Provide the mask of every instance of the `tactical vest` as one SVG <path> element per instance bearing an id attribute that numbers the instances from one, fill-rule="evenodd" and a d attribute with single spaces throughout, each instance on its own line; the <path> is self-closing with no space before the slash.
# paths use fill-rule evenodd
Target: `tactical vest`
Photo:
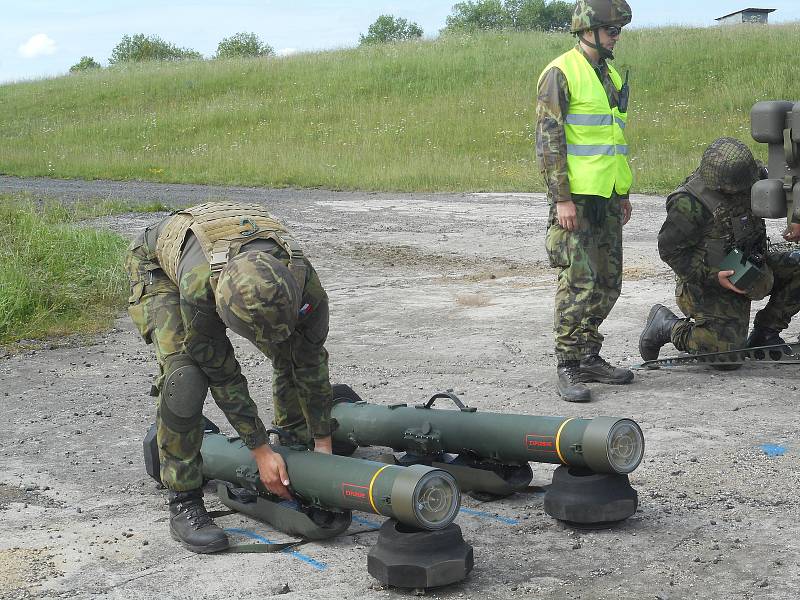
<path id="1" fill-rule="evenodd" d="M 176 212 L 171 217 L 159 234 L 156 246 L 156 254 L 161 267 L 170 279 L 177 284 L 177 272 L 186 236 L 191 231 L 196 237 L 211 268 L 211 286 L 216 287 L 217 276 L 230 259 L 237 255 L 245 245 L 255 240 L 263 239 L 274 240 L 289 256 L 289 269 L 300 287 L 304 288 L 306 268 L 302 251 L 285 227 L 271 216 L 268 211 L 259 205 L 228 202 L 215 202 L 202 204 Z"/>
<path id="2" fill-rule="evenodd" d="M 558 68 L 566 77 L 569 88 L 570 101 L 565 123 L 568 175 L 571 193 L 593 195 L 610 198 L 614 192 L 621 195 L 629 193 L 632 182 L 632 173 L 627 159 L 628 145 L 624 135 L 628 114 L 620 112 L 619 108 L 610 106 L 607 93 L 591 64 L 576 47 L 552 61 L 544 70 L 538 81 L 552 68 Z M 608 65 L 609 75 L 617 90 L 622 89 L 622 79 L 612 65 Z"/>
<path id="3" fill-rule="evenodd" d="M 758 223 L 763 227 L 763 220 L 754 216 L 750 207 L 747 203 L 738 204 L 725 199 L 722 194 L 708 187 L 700 176 L 694 173 L 683 184 L 667 197 L 667 210 L 675 197 L 682 195 L 688 195 L 694 198 L 704 206 L 714 218 L 706 226 L 703 232 L 703 241 L 705 249 L 705 264 L 711 268 L 718 268 L 724 258 L 736 244 L 732 220 L 744 218 L 751 219 L 753 223 Z"/>

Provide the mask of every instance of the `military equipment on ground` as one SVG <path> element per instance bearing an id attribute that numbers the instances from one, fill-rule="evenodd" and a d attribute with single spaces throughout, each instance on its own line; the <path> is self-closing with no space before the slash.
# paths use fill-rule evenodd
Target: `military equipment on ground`
<path id="1" fill-rule="evenodd" d="M 369 551 L 367 566 L 369 573 L 384 585 L 416 589 L 419 596 L 426 589 L 444 586 L 463 580 L 473 568 L 474 563 L 472 547 L 465 543 L 460 528 L 454 523 L 444 529 L 433 531 L 418 531 L 410 530 L 394 520 L 387 520 L 380 528 L 377 544 Z"/>
<path id="2" fill-rule="evenodd" d="M 335 385 L 332 415 L 339 425 L 334 433 L 335 451 L 349 455 L 359 446 L 386 446 L 405 454 L 393 460 L 400 465 L 424 464 L 445 470 L 454 476 L 462 490 L 482 500 L 498 498 L 527 490 L 533 475 L 529 462 L 561 464 L 546 494 L 545 508 L 551 516 L 574 522 L 590 524 L 622 520 L 632 515 L 637 507 L 636 493 L 629 485 L 628 476 L 641 462 L 644 450 L 644 437 L 638 425 L 630 419 L 603 417 L 591 419 L 535 416 L 481 412 L 466 406 L 451 392 L 436 394 L 424 404 L 410 407 L 403 403 L 383 406 L 365 403 L 348 385 Z M 574 507 L 573 496 L 561 493 L 560 486 L 567 481 L 581 489 L 580 507 Z M 450 399 L 458 410 L 444 410 L 433 408 L 436 399 Z"/>
<path id="3" fill-rule="evenodd" d="M 644 362 L 638 367 L 651 369 L 697 364 L 703 364 L 715 366 L 738 365 L 752 361 L 757 361 L 775 364 L 800 364 L 800 343 L 785 343 L 780 344 L 718 352 L 683 355 L 669 358 L 663 358 Z"/>
<path id="4" fill-rule="evenodd" d="M 450 474 L 438 469 L 420 465 L 411 469 L 370 461 L 298 450 L 281 446 L 272 447 L 284 458 L 291 483 L 290 489 L 297 502 L 287 502 L 270 494 L 261 482 L 256 464 L 250 451 L 239 438 L 230 438 L 208 430 L 204 435 L 201 451 L 204 479 L 221 481 L 217 489 L 223 504 L 265 522 L 286 533 L 312 539 L 323 539 L 340 534 L 350 525 L 350 510 L 370 512 L 396 519 L 408 527 L 425 530 L 444 529 L 453 522 L 459 510 L 460 495 L 456 482 Z M 145 464 L 152 478 L 160 480 L 154 426 L 145 439 Z"/>
<path id="5" fill-rule="evenodd" d="M 768 178 L 755 183 L 751 189 L 752 210 L 758 216 L 764 218 L 783 218 L 787 217 L 795 222 L 800 222 L 800 102 L 778 101 L 763 101 L 755 104 L 751 111 L 751 131 L 753 139 L 758 142 L 768 144 Z"/>

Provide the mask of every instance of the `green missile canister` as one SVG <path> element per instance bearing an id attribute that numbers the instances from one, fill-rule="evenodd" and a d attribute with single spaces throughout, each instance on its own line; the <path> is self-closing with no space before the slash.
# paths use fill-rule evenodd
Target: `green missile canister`
<path id="1" fill-rule="evenodd" d="M 358 510 L 387 516 L 411 527 L 427 530 L 441 530 L 453 522 L 460 508 L 460 493 L 455 479 L 448 473 L 439 469 L 418 465 L 408 468 L 371 461 L 274 446 L 273 450 L 281 454 L 286 464 L 290 482 L 290 491 L 305 505 L 330 510 Z M 238 439 L 214 433 L 206 433 L 202 442 L 203 474 L 205 478 L 228 482 L 263 496 L 270 495 L 260 480 L 256 464 L 249 449 Z"/>
<path id="2" fill-rule="evenodd" d="M 508 465 L 525 465 L 529 462 L 552 463 L 587 469 L 597 473 L 628 474 L 637 468 L 643 458 L 644 438 L 641 429 L 633 420 L 613 417 L 598 417 L 592 419 L 479 412 L 474 408 L 465 407 L 453 394 L 436 394 L 428 403 L 412 407 L 402 404 L 384 406 L 358 402 L 339 401 L 335 405 L 331 414 L 339 424 L 333 439 L 340 446 L 384 446 L 418 456 L 436 456 L 445 453 L 453 453 Z M 433 401 L 445 397 L 455 402 L 459 410 L 432 409 Z"/>

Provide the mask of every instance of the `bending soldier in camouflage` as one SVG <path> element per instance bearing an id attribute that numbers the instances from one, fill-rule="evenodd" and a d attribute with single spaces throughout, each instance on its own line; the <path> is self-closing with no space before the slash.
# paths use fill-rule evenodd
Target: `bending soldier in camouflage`
<path id="1" fill-rule="evenodd" d="M 578 38 L 577 46 L 548 65 L 540 76 L 538 84 L 536 148 L 537 163 L 547 185 L 550 215 L 546 238 L 546 247 L 551 265 L 560 269 L 555 300 L 555 348 L 557 359 L 558 392 L 565 401 L 587 402 L 592 398 L 586 382 L 621 384 L 632 382 L 633 372 L 611 366 L 600 355 L 603 338 L 598 329 L 619 298 L 622 282 L 622 226 L 628 222 L 632 211 L 628 196 L 632 176 L 627 160 L 628 147 L 623 133 L 627 120 L 628 86 L 609 63 L 622 27 L 631 22 L 631 9 L 625 0 L 581 0 L 576 3 L 571 28 Z"/>
<path id="2" fill-rule="evenodd" d="M 735 349 L 784 343 L 779 334 L 800 309 L 800 263 L 789 253 L 769 254 L 764 220 L 754 216 L 750 207 L 750 188 L 764 174 L 748 147 L 734 138 L 719 138 L 705 150 L 699 168 L 666 200 L 667 216 L 658 236 L 659 255 L 675 272 L 677 278 L 676 297 L 678 305 L 687 318 L 682 319 L 660 304 L 653 305 L 640 338 L 639 347 L 643 360 L 656 360 L 664 343 L 672 342 L 677 349 L 689 353 L 722 352 Z M 764 273 L 745 289 L 739 289 L 729 279 L 735 272 L 719 268 L 724 258 L 735 247 Z M 768 295 L 770 299 L 765 307 L 756 314 L 753 330 L 747 338 L 751 300 L 760 300 Z M 717 365 L 723 368 L 737 368 L 733 366 Z"/>
<path id="3" fill-rule="evenodd" d="M 328 300 L 315 271 L 287 230 L 258 205 L 229 203 L 207 203 L 183 210 L 144 230 L 130 246 L 125 265 L 131 286 L 128 312 L 147 344 L 153 344 L 160 369 L 158 381 L 157 433 L 162 481 L 169 490 L 171 535 L 191 551 L 205 553 L 228 548 L 227 535 L 207 516 L 202 497 L 202 459 L 200 453 L 204 430 L 203 405 L 208 390 L 255 458 L 263 484 L 273 493 L 289 499 L 287 472 L 282 458 L 268 446 L 268 436 L 226 333 L 226 327 L 242 335 L 272 360 L 275 425 L 292 432 L 309 444 L 312 437 L 316 451 L 331 453 L 331 390 L 328 369 L 328 355 L 324 347 L 328 329 Z"/>

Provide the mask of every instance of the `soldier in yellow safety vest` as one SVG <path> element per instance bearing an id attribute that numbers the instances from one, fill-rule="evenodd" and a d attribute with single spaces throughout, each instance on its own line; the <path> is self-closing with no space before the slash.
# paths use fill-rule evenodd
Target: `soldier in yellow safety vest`
<path id="1" fill-rule="evenodd" d="M 536 154 L 538 166 L 545 180 L 551 207 L 546 239 L 546 248 L 551 265 L 560 269 L 555 300 L 555 345 L 559 394 L 565 401 L 586 402 L 591 399 L 591 392 L 584 384 L 590 382 L 625 384 L 633 380 L 632 371 L 610 365 L 600 355 L 603 337 L 598 330 L 619 297 L 622 280 L 622 226 L 628 222 L 632 210 L 628 195 L 632 180 L 625 134 L 628 103 L 628 84 L 609 63 L 622 28 L 631 21 L 631 8 L 625 0 L 579 0 L 575 6 L 571 30 L 579 38 L 576 47 L 555 59 L 545 68 L 538 81 Z"/>

